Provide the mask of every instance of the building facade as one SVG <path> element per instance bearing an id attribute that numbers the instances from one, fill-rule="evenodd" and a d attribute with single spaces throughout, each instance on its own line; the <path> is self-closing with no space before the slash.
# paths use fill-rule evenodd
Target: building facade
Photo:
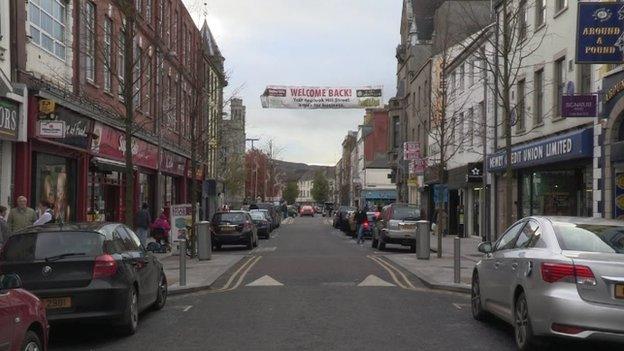
<path id="1" fill-rule="evenodd" d="M 225 191 L 225 201 L 235 208 L 241 207 L 244 197 L 244 189 L 245 171 L 244 166 L 246 139 L 245 129 L 246 115 L 246 108 L 241 99 L 235 98 L 230 101 L 230 113 L 228 118 L 224 118 L 221 130 L 222 132 L 222 139 L 221 150 L 223 163 L 222 167 L 226 184 Z"/>

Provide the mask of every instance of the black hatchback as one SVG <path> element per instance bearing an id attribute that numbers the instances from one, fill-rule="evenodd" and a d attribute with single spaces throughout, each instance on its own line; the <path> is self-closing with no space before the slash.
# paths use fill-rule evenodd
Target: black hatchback
<path id="1" fill-rule="evenodd" d="M 27 228 L 11 236 L 0 252 L 0 273 L 16 273 L 21 277 L 24 289 L 29 290 L 41 299 L 46 309 L 48 321 L 53 322 L 84 320 L 101 320 L 112 321 L 123 334 L 132 334 L 136 332 L 140 312 L 151 307 L 157 310 L 164 308 L 167 297 L 167 282 L 162 265 L 151 252 L 146 251 L 133 231 L 122 224 L 114 223 L 78 223 L 74 224 L 52 224 Z"/>

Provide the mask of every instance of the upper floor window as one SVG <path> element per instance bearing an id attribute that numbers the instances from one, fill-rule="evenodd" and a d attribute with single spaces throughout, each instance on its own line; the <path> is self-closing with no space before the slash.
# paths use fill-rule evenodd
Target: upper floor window
<path id="1" fill-rule="evenodd" d="M 31 0 L 29 3 L 29 17 L 31 38 L 33 43 L 60 59 L 65 61 L 66 55 L 65 32 L 67 23 L 66 12 L 66 6 L 64 0 Z"/>
<path id="2" fill-rule="evenodd" d="M 555 92 L 554 101 L 556 116 L 561 116 L 562 112 L 562 106 L 561 101 L 565 87 L 565 57 L 555 61 L 554 68 L 554 84 Z"/>
<path id="3" fill-rule="evenodd" d="M 544 98 L 543 94 L 544 84 L 544 70 L 540 69 L 534 73 L 533 87 L 534 93 L 534 115 L 533 117 L 534 121 L 534 125 L 538 125 L 543 123 L 543 110 Z"/>
<path id="4" fill-rule="evenodd" d="M 521 0 L 518 10 L 518 36 L 519 40 L 522 40 L 526 38 L 527 34 L 528 23 L 527 18 L 527 5 L 526 0 Z"/>
<path id="5" fill-rule="evenodd" d="M 567 0 L 556 0 L 555 3 L 555 11 L 556 13 L 563 10 L 563 9 L 567 8 L 568 2 Z"/>
<path id="6" fill-rule="evenodd" d="M 104 41 L 103 52 L 104 56 L 103 69 L 103 73 L 104 91 L 111 92 L 112 74 L 112 31 L 113 25 L 112 21 L 108 16 L 104 20 Z"/>
<path id="7" fill-rule="evenodd" d="M 591 73 L 592 65 L 588 64 L 577 64 L 578 77 L 578 81 L 579 93 L 584 93 L 586 94 L 591 92 L 591 85 L 592 75 Z"/>
<path id="8" fill-rule="evenodd" d="M 146 18 L 148 23 L 151 24 L 152 22 L 152 9 L 153 3 L 152 5 L 153 0 L 146 0 L 145 3 L 145 16 Z"/>
<path id="9" fill-rule="evenodd" d="M 86 2 L 85 13 L 86 30 L 85 43 L 86 54 L 85 61 L 85 67 L 86 79 L 91 82 L 95 82 L 95 39 L 96 11 L 95 4 L 90 1 Z"/>
<path id="10" fill-rule="evenodd" d="M 521 132 L 525 130 L 525 110 L 526 112 L 525 104 L 526 84 L 525 80 L 520 80 L 517 85 L 517 94 L 516 117 L 516 131 Z"/>
<path id="11" fill-rule="evenodd" d="M 535 23 L 536 23 L 535 27 L 536 29 L 541 26 L 545 24 L 546 16 L 546 0 L 536 0 L 535 5 L 536 6 L 535 13 Z"/>

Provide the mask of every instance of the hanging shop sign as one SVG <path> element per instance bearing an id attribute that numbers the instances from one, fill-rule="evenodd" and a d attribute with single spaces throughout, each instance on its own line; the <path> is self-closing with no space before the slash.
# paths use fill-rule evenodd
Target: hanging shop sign
<path id="1" fill-rule="evenodd" d="M 80 114 L 61 106 L 56 106 L 53 113 L 49 114 L 46 119 L 42 119 L 38 120 L 39 130 L 38 136 L 46 138 L 55 138 L 57 142 L 87 150 L 89 146 L 89 137 L 93 127 L 93 120 L 82 116 Z"/>
<path id="2" fill-rule="evenodd" d="M 160 167 L 162 172 L 176 175 L 180 176 L 184 176 L 186 167 L 186 158 L 183 157 L 169 151 L 165 150 L 162 155 Z"/>
<path id="3" fill-rule="evenodd" d="M 595 117 L 597 113 L 597 95 L 591 94 L 586 95 L 562 95 L 562 117 Z"/>
<path id="4" fill-rule="evenodd" d="M 624 220 L 624 173 L 617 173 L 615 177 L 615 196 L 614 217 L 615 219 Z"/>
<path id="5" fill-rule="evenodd" d="M 523 168 L 575 159 L 591 157 L 593 153 L 593 128 L 586 129 L 544 139 L 530 143 L 513 147 L 511 153 L 511 159 L 512 169 L 516 169 Z M 505 151 L 500 151 L 489 156 L 487 166 L 489 172 L 495 172 L 504 171 L 506 167 L 506 155 Z"/>
<path id="6" fill-rule="evenodd" d="M 17 141 L 19 118 L 19 106 L 16 104 L 8 100 L 0 98 L 0 140 Z"/>
<path id="7" fill-rule="evenodd" d="M 125 158 L 126 142 L 125 133 L 113 128 L 100 123 L 96 123 L 93 130 L 94 135 L 92 145 L 92 150 L 95 154 L 124 162 Z M 158 148 L 154 145 L 133 137 L 131 149 L 133 157 L 133 161 L 135 165 L 153 169 L 158 169 Z"/>
<path id="8" fill-rule="evenodd" d="M 261 97 L 262 107 L 267 108 L 294 109 L 349 109 L 378 108 L 382 107 L 382 86 L 350 87 L 320 87 L 298 86 L 268 86 L 265 90 Z"/>
<path id="9" fill-rule="evenodd" d="M 603 63 L 621 63 L 624 59 L 624 3 L 612 2 L 578 2 L 577 23 L 576 52 L 576 63 L 586 63 L 590 64 Z"/>
<path id="10" fill-rule="evenodd" d="M 477 182 L 482 182 L 483 180 L 483 165 L 480 161 L 476 163 L 468 163 L 466 170 L 467 170 L 465 177 L 466 182 L 472 183 Z"/>
<path id="11" fill-rule="evenodd" d="M 420 146 L 418 142 L 404 142 L 403 145 L 403 154 L 404 160 L 409 161 L 416 160 L 420 158 Z"/>

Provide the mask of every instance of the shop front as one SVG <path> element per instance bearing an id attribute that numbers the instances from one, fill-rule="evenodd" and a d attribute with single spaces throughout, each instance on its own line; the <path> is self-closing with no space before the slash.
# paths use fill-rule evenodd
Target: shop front
<path id="1" fill-rule="evenodd" d="M 482 190 L 483 182 L 483 166 L 482 162 L 474 162 L 449 170 L 447 179 L 448 197 L 449 234 L 453 235 L 468 236 L 474 235 L 481 236 L 482 221 L 480 213 L 480 204 L 483 194 Z"/>
<path id="2" fill-rule="evenodd" d="M 513 200 L 517 205 L 517 214 L 518 218 L 534 215 L 581 216 L 592 216 L 592 193 L 593 171 L 592 161 L 593 151 L 593 128 L 587 128 L 538 140 L 525 144 L 513 147 L 511 160 L 517 181 L 517 197 Z M 495 173 L 500 177 L 506 166 L 505 152 L 499 152 L 488 157 L 488 171 Z"/>
<path id="3" fill-rule="evenodd" d="M 0 203 L 8 207 L 12 206 L 11 196 L 11 192 L 13 177 L 14 144 L 19 138 L 18 132 L 21 120 L 23 120 L 22 113 L 20 113 L 20 108 L 21 104 L 15 101 L 0 96 Z"/>
<path id="4" fill-rule="evenodd" d="M 160 168 L 162 175 L 162 188 L 161 199 L 164 209 L 168 209 L 172 205 L 182 203 L 184 203 L 181 197 L 181 187 L 185 185 L 184 177 L 185 177 L 187 159 L 167 150 L 163 150 L 161 158 L 161 163 Z M 159 211 L 162 209 L 156 209 Z"/>
<path id="5" fill-rule="evenodd" d="M 378 206 L 384 206 L 393 203 L 397 201 L 397 192 L 396 188 L 388 189 L 368 189 L 364 188 L 361 192 L 361 203 L 366 204 L 369 208 L 370 211 Z"/>
<path id="6" fill-rule="evenodd" d="M 603 176 L 602 187 L 595 190 L 601 190 L 603 201 L 598 201 L 596 208 L 596 212 L 601 213 L 604 217 L 624 220 L 624 72 L 621 71 L 604 78 L 602 86 L 605 93 L 603 100 L 602 116 L 606 122 L 604 126 L 601 143 L 603 150 L 600 165 L 603 170 Z"/>

